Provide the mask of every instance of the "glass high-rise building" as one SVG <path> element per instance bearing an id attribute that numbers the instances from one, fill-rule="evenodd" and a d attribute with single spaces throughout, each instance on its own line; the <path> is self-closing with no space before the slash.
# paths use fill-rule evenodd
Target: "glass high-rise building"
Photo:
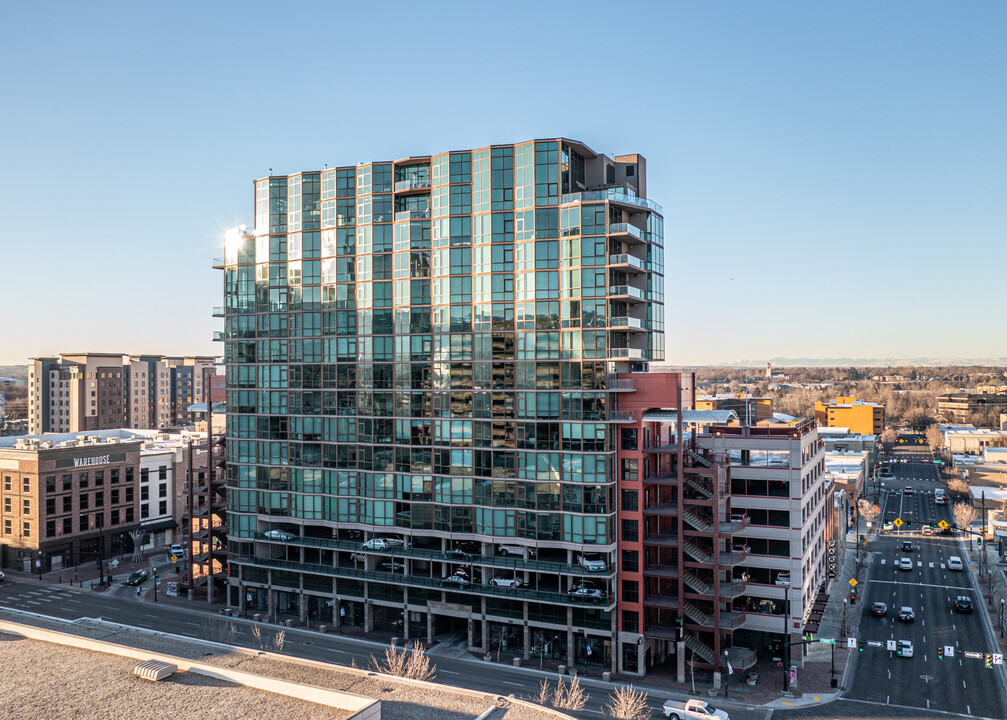
<path id="1" fill-rule="evenodd" d="M 229 237 L 223 267 L 228 409 L 227 432 L 232 604 L 248 610 L 432 640 L 448 635 L 475 652 L 496 650 L 569 663 L 613 666 L 617 563 L 616 491 L 619 414 L 617 373 L 645 370 L 648 362 L 663 359 L 663 222 L 660 206 L 646 198 L 646 160 L 638 155 L 607 157 L 572 139 L 547 139 L 267 178 L 254 181 L 255 227 Z"/>

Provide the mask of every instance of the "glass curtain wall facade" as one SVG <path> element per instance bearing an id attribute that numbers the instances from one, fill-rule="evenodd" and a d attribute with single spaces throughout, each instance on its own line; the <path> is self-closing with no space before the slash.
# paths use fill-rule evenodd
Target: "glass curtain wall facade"
<path id="1" fill-rule="evenodd" d="M 574 141 L 551 139 L 255 180 L 255 230 L 229 242 L 224 261 L 224 352 L 227 369 L 227 434 L 232 603 L 246 609 L 428 638 L 450 631 L 466 634 L 470 648 L 547 656 L 569 663 L 610 664 L 616 590 L 615 463 L 619 422 L 615 373 L 646 369 L 647 361 L 663 359 L 663 219 L 659 205 L 643 197 L 645 162 L 640 156 L 603 157 Z"/>

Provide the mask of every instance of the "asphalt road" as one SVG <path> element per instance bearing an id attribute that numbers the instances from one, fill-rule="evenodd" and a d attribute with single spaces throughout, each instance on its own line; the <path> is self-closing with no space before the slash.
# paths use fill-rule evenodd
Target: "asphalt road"
<path id="1" fill-rule="evenodd" d="M 1002 719 L 1006 707 L 1000 671 L 986 669 L 984 660 L 964 656 L 965 651 L 985 653 L 995 651 L 984 626 L 985 607 L 974 588 L 967 550 L 958 536 L 923 536 L 922 526 L 945 520 L 952 524 L 951 505 L 935 505 L 933 490 L 939 486 L 939 476 L 935 465 L 915 461 L 931 456 L 924 447 L 897 451 L 891 456 L 912 458 L 913 462 L 891 464 L 895 479 L 886 480 L 879 503 L 883 508 L 879 522 L 891 522 L 898 518 L 912 527 L 881 534 L 871 547 L 873 556 L 867 581 L 861 585 L 857 606 L 861 615 L 858 640 L 865 640 L 868 646 L 855 657 L 853 675 L 844 698 L 848 700 Z M 887 649 L 890 640 L 910 640 L 914 645 L 914 657 L 902 657 Z M 974 601 L 975 613 L 957 614 L 953 608 L 956 595 L 967 595 Z M 897 617 L 902 606 L 911 606 L 916 616 L 915 623 L 901 623 Z M 882 618 L 870 616 L 871 605 L 877 601 L 888 603 L 888 615 Z M 965 570 L 958 572 L 947 570 L 947 558 L 954 555 L 965 560 Z M 954 657 L 937 658 L 937 646 L 953 646 Z M 899 570 L 898 563 L 902 557 L 912 558 L 912 570 Z M 903 551 L 903 542 L 912 542 L 912 551 Z M 913 486 L 912 494 L 904 492 L 905 485 Z M 881 643 L 883 647 L 871 647 L 869 642 Z"/>

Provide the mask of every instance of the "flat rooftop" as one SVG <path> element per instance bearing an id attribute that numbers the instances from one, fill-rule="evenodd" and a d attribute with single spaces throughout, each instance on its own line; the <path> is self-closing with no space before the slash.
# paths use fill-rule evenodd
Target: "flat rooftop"
<path id="1" fill-rule="evenodd" d="M 0 689 L 4 719 L 71 718 L 87 720 L 114 717 L 166 717 L 176 720 L 236 719 L 253 717 L 344 720 L 348 712 L 183 671 L 157 683 L 133 676 L 137 660 L 0 633 Z M 0 608 L 0 620 L 66 633 L 270 677 L 381 700 L 381 720 L 470 720 L 497 703 L 499 696 L 432 683 L 420 684 L 334 664 L 267 655 L 239 649 L 231 651 L 182 637 L 149 632 L 93 620 L 64 622 Z M 565 714 L 532 705 L 507 702 L 493 713 L 491 720 L 563 720 Z"/>

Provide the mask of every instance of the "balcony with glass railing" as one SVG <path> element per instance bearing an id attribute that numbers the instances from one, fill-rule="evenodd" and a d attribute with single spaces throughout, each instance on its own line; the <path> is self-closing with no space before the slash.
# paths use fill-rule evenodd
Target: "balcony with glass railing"
<path id="1" fill-rule="evenodd" d="M 396 222 L 401 221 L 429 219 L 430 215 L 429 210 L 405 210 L 396 212 L 394 218 Z"/>
<path id="2" fill-rule="evenodd" d="M 638 331 L 647 332 L 646 321 L 632 317 L 613 317 L 609 319 L 609 328 L 615 330 Z"/>
<path id="3" fill-rule="evenodd" d="M 621 254 L 617 255 L 610 255 L 608 259 L 609 266 L 615 269 L 619 269 L 625 272 L 631 272 L 635 271 L 644 272 L 649 269 L 644 261 L 632 255 L 626 254 Z"/>
<path id="4" fill-rule="evenodd" d="M 397 193 L 420 190 L 428 190 L 431 186 L 431 182 L 429 177 L 418 176 L 394 182 L 394 191 Z"/>
<path id="5" fill-rule="evenodd" d="M 647 299 L 647 291 L 628 285 L 616 285 L 609 288 L 609 297 L 624 297 L 630 299 L 644 301 Z"/>
<path id="6" fill-rule="evenodd" d="M 642 360 L 646 358 L 646 351 L 635 348 L 610 348 L 608 354 L 610 358 L 616 358 Z"/>
<path id="7" fill-rule="evenodd" d="M 581 202 L 604 201 L 614 202 L 633 207 L 663 213 L 661 206 L 652 200 L 640 197 L 627 188 L 610 188 L 605 190 L 584 191 L 577 193 L 564 194 L 561 198 L 561 204 Z"/>
<path id="8" fill-rule="evenodd" d="M 627 223 L 614 223 L 609 226 L 608 234 L 614 238 L 629 242 L 631 244 L 638 244 L 644 242 L 643 237 L 643 231 L 631 224 Z"/>

